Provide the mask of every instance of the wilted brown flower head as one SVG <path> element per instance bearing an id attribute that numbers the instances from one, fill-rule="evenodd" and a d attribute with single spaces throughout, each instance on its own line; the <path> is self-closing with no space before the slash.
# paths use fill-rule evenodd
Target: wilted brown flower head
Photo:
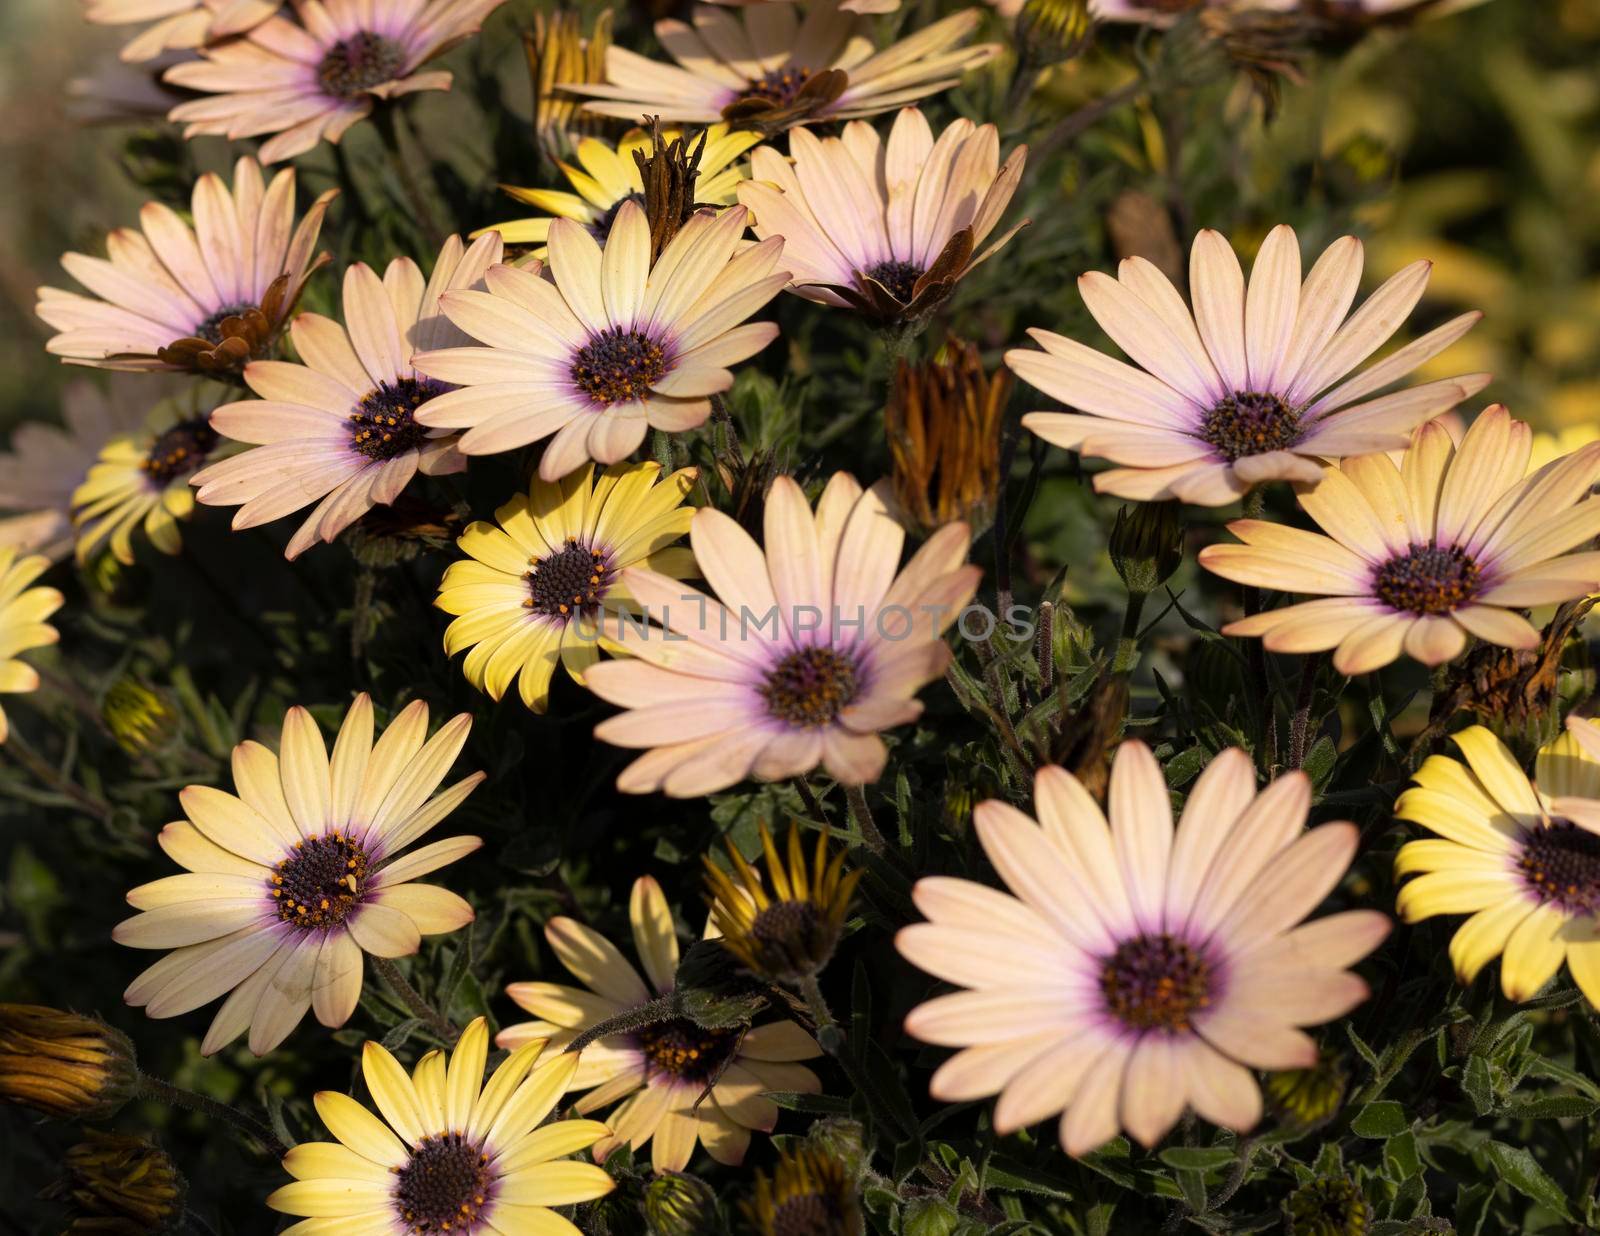
<path id="1" fill-rule="evenodd" d="M 931 361 L 920 364 L 899 361 L 884 418 L 892 458 L 894 495 L 907 518 L 926 532 L 956 520 L 967 521 L 976 537 L 991 523 L 998 488 L 1001 420 L 1014 383 L 1009 370 L 986 371 L 975 345 L 951 338 Z"/>
<path id="2" fill-rule="evenodd" d="M 651 132 L 651 152 L 636 148 L 632 155 L 641 175 L 643 203 L 651 240 L 650 259 L 651 266 L 698 208 L 715 209 L 714 205 L 694 201 L 701 158 L 706 147 L 707 133 L 703 129 L 696 137 L 678 136 L 667 142 L 661 135 L 659 117 L 646 117 Z"/>
<path id="3" fill-rule="evenodd" d="M 68 1150 L 64 1164 L 66 1175 L 43 1192 L 45 1197 L 66 1202 L 70 1212 L 63 1236 L 158 1236 L 177 1231 L 183 1219 L 186 1184 L 169 1157 L 145 1138 L 85 1130 L 85 1140 Z"/>
<path id="4" fill-rule="evenodd" d="M 47 1007 L 7 1003 L 0 1005 L 0 1101 L 16 1104 L 55 1118 L 96 1120 L 110 1117 L 132 1098 L 137 1089 L 138 1076 L 132 1044 L 124 1035 L 97 1019 Z"/>

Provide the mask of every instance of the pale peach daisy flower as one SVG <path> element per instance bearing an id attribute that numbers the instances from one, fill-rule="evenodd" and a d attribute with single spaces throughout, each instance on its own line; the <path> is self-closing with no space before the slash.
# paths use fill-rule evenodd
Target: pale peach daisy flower
<path id="1" fill-rule="evenodd" d="M 578 1058 L 560 1055 L 535 1068 L 538 1047 L 531 1044 L 502 1061 L 485 1084 L 489 1039 L 485 1018 L 472 1020 L 449 1053 L 433 1050 L 422 1055 L 410 1075 L 383 1045 L 370 1041 L 363 1045 L 362 1074 L 381 1121 L 356 1099 L 333 1090 L 313 1096 L 318 1115 L 337 1141 L 300 1143 L 285 1155 L 282 1166 L 296 1180 L 275 1190 L 265 1201 L 274 1211 L 308 1217 L 283 1229 L 282 1236 L 407 1236 L 448 1233 L 458 1236 L 579 1236 L 579 1229 L 554 1209 L 603 1197 L 616 1182 L 599 1166 L 567 1159 L 607 1134 L 606 1126 L 592 1120 L 548 1119 L 567 1090 Z"/>
<path id="2" fill-rule="evenodd" d="M 243 34 L 277 13 L 283 0 L 84 0 L 84 18 L 93 24 L 124 25 L 147 23 L 120 51 L 121 60 L 131 62 L 149 61 L 169 51 L 194 49 L 215 41 Z"/>
<path id="3" fill-rule="evenodd" d="M 1301 491 L 1298 503 L 1322 529 L 1321 534 L 1256 520 L 1233 521 L 1227 528 L 1245 543 L 1207 546 L 1198 557 L 1205 568 L 1235 582 L 1321 598 L 1252 614 L 1223 628 L 1224 634 L 1262 638 L 1270 651 L 1300 653 L 1334 649 L 1334 668 L 1348 676 L 1380 668 L 1404 654 L 1431 667 L 1461 655 L 1469 636 L 1510 648 L 1534 648 L 1541 635 L 1518 610 L 1570 600 L 1600 590 L 1600 551 L 1570 552 L 1600 534 L 1600 499 L 1588 496 L 1600 473 L 1600 443 L 1593 443 L 1528 475 L 1531 430 L 1496 404 L 1479 415 L 1456 448 L 1446 428 L 1434 422 L 1418 428 L 1399 466 L 1384 454 L 1356 456 L 1324 470 L 1319 484 Z"/>
<path id="4" fill-rule="evenodd" d="M 1137 256 L 1122 261 L 1116 279 L 1097 271 L 1077 281 L 1086 306 L 1106 333 L 1142 370 L 1047 330 L 1028 331 L 1045 351 L 1011 350 L 1005 361 L 1026 382 L 1077 411 L 1028 413 L 1022 423 L 1047 442 L 1119 465 L 1094 476 L 1094 489 L 1134 500 L 1178 499 L 1204 506 L 1227 505 L 1264 481 L 1317 481 L 1321 461 L 1403 447 L 1412 429 L 1480 390 L 1490 379 L 1485 373 L 1446 379 L 1378 395 L 1464 335 L 1482 314 L 1460 314 L 1356 375 L 1348 376 L 1398 329 L 1424 292 L 1432 263 L 1418 260 L 1386 281 L 1347 319 L 1364 264 L 1361 242 L 1347 235 L 1330 246 L 1301 281 L 1301 255 L 1294 230 L 1282 224 L 1269 233 L 1252 267 L 1248 288 L 1236 255 L 1217 231 L 1200 231 L 1190 252 L 1192 311 L 1158 267 Z"/>
<path id="5" fill-rule="evenodd" d="M 691 550 L 675 544 L 688 530 L 695 511 L 682 505 L 699 473 L 686 467 L 662 479 L 658 462 L 611 465 L 597 479 L 587 466 L 554 483 L 534 478 L 528 493 L 516 495 L 496 511 L 496 524 L 473 522 L 456 542 L 469 557 L 452 563 L 441 580 L 435 605 L 455 617 L 443 636 L 447 657 L 468 649 L 462 668 L 468 680 L 497 700 L 518 680 L 522 703 L 537 714 L 546 711 L 552 678 L 558 664 L 579 684 L 600 655 L 600 626 L 605 614 L 633 610 L 634 603 L 620 583 L 620 572 L 636 564 L 678 579 L 695 573 Z"/>
<path id="6" fill-rule="evenodd" d="M 939 528 L 900 571 L 905 533 L 889 510 L 886 481 L 866 491 L 847 473 L 836 473 L 813 510 L 792 477 L 775 480 L 765 501 L 764 549 L 730 517 L 708 508 L 696 512 L 689 534 L 695 558 L 716 599 L 650 570 L 624 570 L 621 581 L 659 627 L 636 628 L 619 623 L 609 647 L 627 657 L 590 667 L 585 684 L 600 697 L 629 710 L 596 726 L 596 736 L 622 747 L 649 748 L 617 778 L 622 791 L 696 798 L 753 776 L 767 781 L 794 777 L 821 765 L 840 783 L 859 785 L 876 781 L 888 755 L 879 731 L 913 722 L 923 710 L 914 693 L 943 674 L 953 655 L 941 637 L 973 596 L 982 570 L 965 564 L 971 534 L 963 522 Z"/>
<path id="7" fill-rule="evenodd" d="M 921 110 L 913 107 L 899 111 L 886 144 L 864 120 L 849 123 L 840 137 L 817 138 L 804 128 L 789 131 L 790 161 L 766 145 L 752 152 L 752 179 L 738 187 L 739 200 L 750 209 L 758 237 L 782 236 L 796 294 L 822 304 L 852 307 L 882 321 L 923 318 L 951 295 L 955 282 L 1007 244 L 1020 222 L 981 253 L 976 250 L 997 225 L 1017 187 L 1024 168 L 1027 147 L 1017 147 L 1001 167 L 997 127 L 956 119 L 936 140 Z"/>
<path id="8" fill-rule="evenodd" d="M 880 51 L 874 46 L 866 16 L 842 11 L 836 0 L 819 0 L 809 4 L 765 3 L 734 10 L 696 4 L 690 23 L 668 18 L 655 23 L 656 36 L 677 65 L 666 65 L 615 45 L 607 51 L 607 84 L 571 83 L 569 90 L 595 99 L 586 105 L 589 111 L 636 121 L 643 115 L 658 115 L 663 122 L 709 123 L 720 119 L 774 131 L 805 120 L 842 120 L 874 115 L 945 90 L 1000 53 L 999 44 L 966 45 L 982 18 L 976 7 L 943 18 Z"/>
<path id="9" fill-rule="evenodd" d="M 1159 1142 L 1188 1107 L 1210 1122 L 1243 1133 L 1261 1119 L 1262 1097 L 1250 1070 L 1307 1068 L 1319 1058 L 1315 1042 L 1300 1028 L 1339 1018 L 1366 998 L 1368 986 L 1346 968 L 1370 953 L 1390 930 L 1386 916 L 1359 909 L 1302 922 L 1341 881 L 1356 851 L 1358 830 L 1346 821 L 1304 829 L 1312 791 L 1305 773 L 1292 772 L 1257 792 L 1253 761 L 1234 747 L 1217 755 L 1197 780 L 1174 829 L 1167 781 L 1147 746 L 1127 740 L 1113 758 L 1107 816 L 1075 776 L 1051 765 L 1038 771 L 1033 790 L 1038 821 L 999 800 L 980 803 L 973 813 L 978 838 L 1009 892 L 949 876 L 921 879 L 912 899 L 930 921 L 900 930 L 896 947 L 913 964 L 966 990 L 929 1000 L 907 1015 L 906 1030 L 921 1041 L 962 1049 L 935 1072 L 929 1090 L 941 1102 L 967 1102 L 998 1094 L 993 1126 L 1002 1135 L 1060 1113 L 1059 1140 L 1068 1154 L 1085 1155 L 1124 1130 L 1148 1148 Z"/>
<path id="10" fill-rule="evenodd" d="M 46 343 L 47 351 L 72 363 L 107 369 L 136 371 L 183 370 L 205 374 L 232 373 L 273 346 L 311 274 L 330 258 L 312 256 L 334 189 L 322 194 L 295 226 L 296 173 L 284 169 L 266 187 L 259 163 L 245 157 L 236 163 L 232 188 L 213 172 L 199 177 L 192 195 L 192 226 L 166 205 L 151 201 L 140 210 L 141 231 L 124 228 L 108 234 L 106 259 L 71 252 L 62 258 L 62 267 L 94 295 L 41 287 L 36 313 L 59 332 Z"/>
<path id="11" fill-rule="evenodd" d="M 799 1061 L 821 1056 L 819 1045 L 792 1021 L 776 1020 L 739 1031 L 708 1031 L 683 1018 L 600 1039 L 583 1048 L 571 1089 L 590 1091 L 574 1104 L 580 1116 L 616 1105 L 604 1119 L 612 1132 L 593 1146 L 599 1161 L 625 1145 L 637 1151 L 650 1142 L 653 1168 L 659 1172 L 684 1171 L 699 1143 L 716 1162 L 733 1165 L 743 1162 L 753 1131 L 771 1132 L 779 1113 L 768 1092 L 820 1093 L 820 1079 Z M 540 1020 L 508 1026 L 496 1039 L 500 1047 L 523 1050 L 526 1043 L 548 1041 L 547 1054 L 557 1054 L 588 1028 L 646 1004 L 673 989 L 679 957 L 678 937 L 670 908 L 656 880 L 642 876 L 632 888 L 628 914 L 643 976 L 606 937 L 562 915 L 546 924 L 545 935 L 556 957 L 583 987 L 544 982 L 510 983 L 506 994 Z"/>
<path id="12" fill-rule="evenodd" d="M 1473 726 L 1450 736 L 1464 759 L 1430 755 L 1394 806 L 1395 817 L 1421 825 L 1437 836 L 1405 843 L 1395 857 L 1395 878 L 1413 877 L 1400 888 L 1396 908 L 1404 922 L 1413 923 L 1441 914 L 1468 914 L 1450 941 L 1449 956 L 1459 982 L 1470 985 L 1489 962 L 1501 957 L 1500 987 L 1508 1000 L 1521 1003 L 1534 997 L 1564 964 L 1591 1004 L 1600 1009 L 1600 835 L 1600 729 L 1593 721 L 1569 716 L 1568 731 L 1538 748 L 1532 783 L 1512 752 L 1486 726 Z"/>
<path id="13" fill-rule="evenodd" d="M 58 643 L 60 632 L 46 621 L 64 602 L 63 594 L 54 587 L 30 587 L 52 564 L 43 554 L 19 557 L 14 549 L 0 546 L 0 694 L 21 694 L 37 690 L 40 680 L 37 671 L 20 659 L 20 653 Z M 4 709 L 0 706 L 0 743 L 4 743 L 9 735 L 9 724 Z"/>
<path id="14" fill-rule="evenodd" d="M 252 528 L 318 503 L 285 548 L 290 560 L 318 541 L 328 542 L 375 505 L 392 503 L 416 474 L 447 475 L 466 468 L 452 434 L 428 429 L 416 415 L 449 386 L 416 372 L 410 360 L 415 350 L 466 341 L 440 312 L 440 300 L 452 291 L 479 286 L 486 271 L 501 258 L 502 243 L 493 233 L 466 248 L 456 236 L 445 241 L 427 281 L 411 258 L 394 259 L 382 280 L 363 262 L 347 268 L 343 292 L 345 327 L 313 313 L 299 315 L 289 332 L 304 365 L 262 360 L 245 367 L 244 382 L 261 398 L 225 404 L 212 414 L 210 426 L 226 438 L 258 445 L 191 476 L 201 504 L 237 506 L 233 528 Z"/>
<path id="15" fill-rule="evenodd" d="M 442 310 L 458 328 L 488 346 L 422 351 L 412 361 L 421 374 L 462 387 L 437 399 L 417 417 L 424 426 L 465 430 L 458 447 L 466 455 L 501 453 L 547 437 L 538 475 L 555 481 L 590 461 L 615 464 L 638 448 L 651 428 L 680 432 L 701 425 L 711 414 L 710 396 L 728 390 L 734 378 L 727 366 L 749 358 L 777 336 L 777 324 L 744 322 L 788 282 L 788 272 L 775 270 L 783 245 L 774 239 L 737 251 L 747 215 L 742 207 L 694 213 L 651 266 L 649 228 L 640 205 L 624 201 L 602 249 L 586 227 L 570 219 L 554 219 L 549 229 L 549 271 L 500 265 L 487 272 L 487 291 L 454 292 L 441 299 Z"/>
<path id="16" fill-rule="evenodd" d="M 254 28 L 245 38 L 204 49 L 200 60 L 169 69 L 166 81 L 207 95 L 175 106 L 169 118 L 185 125 L 185 136 L 218 135 L 232 140 L 270 135 L 258 155 L 265 164 L 292 158 L 314 148 L 322 139 L 337 144 L 348 129 L 372 113 L 373 108 L 415 91 L 450 89 L 453 75 L 445 70 L 421 71 L 423 66 L 478 31 L 484 19 L 505 0 L 294 0 L 298 23 L 280 15 Z"/>
<path id="17" fill-rule="evenodd" d="M 8 451 L 0 455 L 0 509 L 18 512 L 0 520 L 0 545 L 24 552 L 37 552 L 56 562 L 71 552 L 74 536 L 71 514 L 73 495 L 109 441 L 141 426 L 152 403 L 169 392 L 160 380 L 152 391 L 150 378 L 116 374 L 108 389 L 84 378 L 66 384 L 61 397 L 62 425 L 27 421 L 13 432 Z"/>
<path id="18" fill-rule="evenodd" d="M 203 1040 L 201 1051 L 209 1056 L 247 1030 L 250 1050 L 260 1056 L 280 1044 L 310 1009 L 324 1026 L 341 1027 L 355 1009 L 362 986 L 363 954 L 389 959 L 418 952 L 421 936 L 453 932 L 473 920 L 473 910 L 460 896 L 416 879 L 480 848 L 477 836 L 454 837 L 402 854 L 454 810 L 485 777 L 477 772 L 434 794 L 466 742 L 472 718 L 460 713 L 427 739 L 428 707 L 417 700 L 398 713 L 374 744 L 373 705 L 364 693 L 349 707 L 330 755 L 315 719 L 301 706 L 287 711 L 278 754 L 251 740 L 237 745 L 231 759 L 236 793 L 192 785 L 178 795 L 187 819 L 166 825 L 159 836 L 160 847 L 186 872 L 134 888 L 127 900 L 139 913 L 117 925 L 112 938 L 128 947 L 173 950 L 132 981 L 123 998 L 155 1019 L 178 1016 L 229 993 Z"/>

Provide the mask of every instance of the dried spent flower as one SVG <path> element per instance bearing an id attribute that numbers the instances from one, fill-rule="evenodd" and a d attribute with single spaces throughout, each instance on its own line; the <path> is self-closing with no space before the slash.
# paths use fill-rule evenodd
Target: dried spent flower
<path id="1" fill-rule="evenodd" d="M 706 149 L 707 131 L 701 130 L 696 141 L 687 136 L 676 137 L 669 142 L 662 138 L 658 117 L 648 117 L 651 137 L 651 152 L 647 155 L 643 149 L 633 150 L 633 158 L 639 169 L 643 187 L 643 203 L 650 236 L 650 266 L 654 265 L 663 251 L 698 209 L 714 209 L 713 205 L 695 202 L 695 194 L 701 159 Z"/>
<path id="2" fill-rule="evenodd" d="M 812 977 L 826 967 L 840 939 L 851 898 L 863 871 L 842 872 L 845 852 L 842 848 L 829 859 L 826 831 L 819 831 L 809 870 L 802 849 L 797 825 L 790 825 L 785 858 L 781 858 L 764 823 L 760 831 L 772 893 L 768 893 L 760 875 L 730 843 L 727 850 L 735 872 L 730 875 L 704 856 L 707 895 L 712 904 L 712 919 L 727 948 L 752 971 L 773 981 L 792 982 Z"/>
<path id="3" fill-rule="evenodd" d="M 932 360 L 922 365 L 899 361 L 884 416 L 893 464 L 894 495 L 905 517 L 926 532 L 955 520 L 965 520 L 979 536 L 992 520 L 999 483 L 1000 424 L 1014 383 L 1008 370 L 986 371 L 975 345 L 952 337 Z"/>
<path id="4" fill-rule="evenodd" d="M 139 1078 L 133 1046 L 127 1037 L 98 1019 L 42 1006 L 0 1003 L 0 1102 L 16 1104 L 55 1118 L 97 1120 L 111 1117 L 136 1094 Z"/>
<path id="5" fill-rule="evenodd" d="M 62 1236 L 157 1236 L 178 1230 L 183 1219 L 186 1184 L 171 1159 L 150 1141 L 139 1137 L 85 1130 L 85 1139 L 67 1151 L 64 1159 L 65 1175 L 46 1189 L 42 1196 L 67 1203 L 70 1215 Z"/>

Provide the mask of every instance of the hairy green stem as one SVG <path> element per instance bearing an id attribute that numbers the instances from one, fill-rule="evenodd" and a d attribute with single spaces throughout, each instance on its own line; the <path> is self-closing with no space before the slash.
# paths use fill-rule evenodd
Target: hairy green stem
<path id="1" fill-rule="evenodd" d="M 169 1106 L 193 1112 L 223 1121 L 260 1144 L 266 1153 L 275 1158 L 282 1158 L 289 1150 L 267 1125 L 249 1114 L 220 1101 L 175 1085 L 155 1076 L 143 1074 L 140 1079 L 140 1096 Z"/>
<path id="2" fill-rule="evenodd" d="M 0 751 L 20 765 L 37 780 L 56 792 L 70 799 L 84 810 L 104 822 L 110 819 L 112 808 L 106 801 L 94 795 L 65 775 L 31 746 L 13 728 Z"/>
<path id="3" fill-rule="evenodd" d="M 1124 613 L 1121 633 L 1114 653 L 1111 669 L 1112 674 L 1131 674 L 1140 661 L 1140 651 L 1137 637 L 1140 627 L 1140 621 L 1147 598 L 1147 594 L 1130 590 Z"/>
<path id="4" fill-rule="evenodd" d="M 887 853 L 887 842 L 877 826 L 866 798 L 864 789 L 861 785 L 847 784 L 845 788 L 851 816 L 861 833 L 864 843 L 874 854 L 883 855 Z"/>
<path id="5" fill-rule="evenodd" d="M 374 120 L 395 175 L 407 200 L 415 222 L 429 244 L 436 250 L 443 245 L 445 234 L 434 213 L 413 166 L 404 155 L 397 106 L 380 103 L 374 112 Z"/>
<path id="6" fill-rule="evenodd" d="M 369 955 L 374 970 L 384 986 L 415 1016 L 425 1024 L 447 1045 L 453 1044 L 461 1032 L 445 1015 L 433 1007 L 412 985 L 390 959 Z"/>

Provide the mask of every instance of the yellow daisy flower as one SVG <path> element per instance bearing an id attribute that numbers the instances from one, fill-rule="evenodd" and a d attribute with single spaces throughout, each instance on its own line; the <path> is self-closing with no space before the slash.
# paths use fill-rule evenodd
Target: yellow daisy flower
<path id="1" fill-rule="evenodd" d="M 661 481 L 659 463 L 611 465 L 592 483 L 593 468 L 586 466 L 557 482 L 535 478 L 527 495 L 518 494 L 495 512 L 499 526 L 481 521 L 469 526 L 457 544 L 470 558 L 450 565 L 442 579 L 436 605 L 456 617 L 443 637 L 447 656 L 471 648 L 462 666 L 467 679 L 497 701 L 519 674 L 521 699 L 532 711 L 543 714 L 558 660 L 578 683 L 598 657 L 601 615 L 636 608 L 619 578 L 622 570 L 639 565 L 679 580 L 696 571 L 691 550 L 670 545 L 688 531 L 695 510 L 681 506 L 698 474 L 694 468 L 679 470 Z"/>
<path id="2" fill-rule="evenodd" d="M 550 225 L 554 217 L 568 218 L 584 225 L 602 246 L 623 203 L 630 200 L 643 205 L 643 179 L 635 154 L 652 150 L 652 135 L 641 129 L 633 129 L 614 146 L 598 137 L 586 137 L 576 148 L 577 168 L 564 161 L 557 164 L 575 192 L 502 185 L 507 194 L 538 209 L 540 215 L 493 225 L 483 231 L 497 231 L 507 244 L 538 244 L 532 255 L 544 259 Z M 734 161 L 762 140 L 759 133 L 731 130 L 722 122 L 707 128 L 695 188 L 696 203 L 724 208 L 736 203 L 738 186 L 747 177 L 747 169 Z M 682 129 L 670 128 L 662 130 L 661 139 L 668 144 L 685 134 Z M 698 136 L 691 136 L 690 149 L 699 142 Z"/>
<path id="3" fill-rule="evenodd" d="M 820 1093 L 820 1079 L 800 1062 L 822 1055 L 816 1041 L 791 1020 L 770 1021 L 744 1031 L 703 1029 L 688 1019 L 675 1019 L 604 1037 L 584 1048 L 572 1086 L 588 1092 L 574 1106 L 581 1115 L 615 1104 L 607 1121 L 611 1134 L 594 1146 L 594 1158 L 602 1161 L 626 1143 L 637 1152 L 649 1141 L 656 1172 L 684 1171 L 698 1142 L 718 1164 L 742 1164 L 754 1131 L 771 1133 L 780 1112 L 770 1092 Z M 545 937 L 558 961 L 583 985 L 579 988 L 547 981 L 508 984 L 507 995 L 539 1020 L 507 1026 L 496 1039 L 502 1048 L 524 1050 L 530 1042 L 557 1054 L 588 1028 L 671 992 L 680 961 L 677 928 L 658 882 L 647 876 L 634 882 L 628 911 L 642 975 L 606 937 L 566 916 L 556 916 L 545 927 Z M 706 937 L 718 934 L 708 923 Z"/>
<path id="4" fill-rule="evenodd" d="M 551 1208 L 602 1198 L 616 1183 L 597 1165 L 565 1159 L 608 1135 L 607 1126 L 591 1120 L 559 1120 L 540 1126 L 565 1092 L 579 1064 L 578 1054 L 560 1054 L 534 1069 L 543 1043 L 531 1042 L 509 1056 L 483 1084 L 489 1041 L 485 1018 L 477 1018 L 465 1029 L 451 1054 L 430 1050 L 408 1075 L 391 1053 L 373 1041 L 364 1045 L 361 1071 L 382 1120 L 344 1093 L 325 1091 L 314 1096 L 317 1112 L 337 1141 L 299 1144 L 284 1157 L 283 1166 L 295 1180 L 268 1196 L 267 1205 L 278 1212 L 309 1217 L 285 1229 L 282 1236 L 418 1236 L 447 1232 L 459 1236 L 578 1236 L 579 1229 Z"/>
<path id="5" fill-rule="evenodd" d="M 1208 571 L 1242 584 L 1300 594 L 1312 599 L 1247 616 L 1222 628 L 1225 635 L 1262 638 L 1267 651 L 1295 654 L 1332 649 L 1336 671 L 1352 676 L 1384 667 L 1403 655 L 1433 667 L 1463 653 L 1469 636 L 1515 650 L 1536 648 L 1542 637 L 1520 611 L 1573 599 L 1600 589 L 1600 554 L 1583 548 L 1600 530 L 1600 501 L 1589 494 L 1600 472 L 1600 444 L 1591 444 L 1528 474 L 1531 430 L 1496 404 L 1479 415 L 1457 446 L 1438 422 L 1421 425 L 1398 465 L 1385 453 L 1359 455 L 1323 468 L 1319 484 L 1299 487 L 1298 504 L 1322 529 L 1316 533 L 1251 518 L 1227 524 L 1242 544 L 1211 544 L 1198 557 Z"/>
<path id="6" fill-rule="evenodd" d="M 173 556 L 182 549 L 178 522 L 190 519 L 196 502 L 189 478 L 215 455 L 222 438 L 209 424 L 209 414 L 186 402 L 168 401 L 154 407 L 139 431 L 114 438 L 101 449 L 98 459 L 71 497 L 76 534 L 76 559 L 82 564 L 108 546 L 118 561 L 131 566 L 134 560 L 132 537 L 141 524 L 150 543 L 161 552 Z"/>
<path id="7" fill-rule="evenodd" d="M 32 692 L 40 685 L 36 671 L 18 658 L 18 653 L 56 643 L 60 635 L 45 620 L 63 605 L 63 595 L 53 587 L 28 587 L 50 564 L 49 558 L 40 555 L 17 558 L 15 549 L 0 548 L 0 694 Z M 6 740 L 10 729 L 4 710 L 0 707 L 0 744 Z"/>
<path id="8" fill-rule="evenodd" d="M 1400 889 L 1396 910 L 1411 924 L 1439 914 L 1470 914 L 1451 940 L 1449 952 L 1459 982 L 1469 985 L 1490 961 L 1501 956 L 1501 988 L 1508 999 L 1520 1002 L 1532 998 L 1565 962 L 1573 979 L 1594 1006 L 1600 1007 L 1600 749 L 1600 730 L 1593 722 L 1569 719 L 1569 731 L 1538 750 L 1533 783 L 1501 741 L 1487 728 L 1477 725 L 1452 736 L 1466 762 L 1441 755 L 1430 756 L 1396 804 L 1395 816 L 1424 826 L 1438 837 L 1406 843 L 1396 857 L 1396 876 L 1417 876 Z"/>

